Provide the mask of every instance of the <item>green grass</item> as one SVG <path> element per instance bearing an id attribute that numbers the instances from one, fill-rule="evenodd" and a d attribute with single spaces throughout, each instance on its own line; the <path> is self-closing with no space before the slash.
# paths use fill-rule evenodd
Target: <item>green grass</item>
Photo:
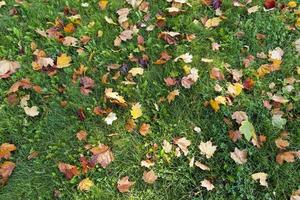
<path id="1" fill-rule="evenodd" d="M 142 55 L 137 48 L 136 39 L 122 44 L 121 48 L 113 47 L 113 41 L 122 29 L 118 26 L 107 24 L 104 19 L 105 15 L 117 21 L 116 10 L 128 5 L 122 0 L 111 0 L 105 11 L 99 11 L 96 0 L 89 0 L 89 8 L 82 8 L 80 1 L 61 1 L 29 0 L 23 4 L 18 4 L 11 0 L 6 0 L 7 5 L 0 9 L 0 60 L 5 59 L 19 61 L 23 67 L 9 78 L 0 80 L 0 144 L 7 142 L 15 144 L 18 148 L 10 159 L 16 163 L 16 167 L 6 186 L 0 188 L 0 199 L 55 199 L 53 194 L 55 190 L 60 191 L 61 199 L 201 199 L 288 199 L 292 192 L 300 188 L 300 161 L 278 165 L 274 158 L 279 151 L 275 145 L 274 140 L 279 137 L 281 130 L 272 126 L 270 111 L 263 107 L 263 101 L 269 98 L 261 91 L 269 91 L 269 83 L 275 82 L 277 88 L 281 90 L 283 79 L 292 76 L 299 79 L 295 68 L 300 65 L 300 60 L 292 43 L 300 37 L 299 30 L 292 31 L 287 29 L 297 18 L 292 12 L 282 13 L 277 9 L 269 12 L 259 11 L 250 15 L 242 8 L 233 7 L 230 0 L 223 1 L 222 9 L 227 19 L 214 29 L 208 29 L 192 22 L 206 16 L 213 17 L 215 11 L 200 4 L 198 0 L 191 0 L 192 7 L 185 6 L 186 13 L 173 17 L 167 16 L 167 25 L 164 30 L 155 28 L 151 33 L 141 29 L 140 33 L 145 39 L 146 54 L 150 57 L 150 64 L 143 75 L 137 78 L 137 86 L 126 86 L 120 83 L 123 78 L 105 85 L 101 83 L 100 77 L 106 73 L 106 66 L 113 63 L 135 65 L 128 60 L 128 54 Z M 274 72 L 257 81 L 254 89 L 249 92 L 245 91 L 233 101 L 233 106 L 223 106 L 217 114 L 209 107 L 204 107 L 203 103 L 218 95 L 214 90 L 215 81 L 209 78 L 209 71 L 214 66 L 219 67 L 228 62 L 233 68 L 244 69 L 244 78 L 252 75 L 259 66 L 266 62 L 256 59 L 248 70 L 243 67 L 243 60 L 248 54 L 240 51 L 245 45 L 249 46 L 249 54 L 254 55 L 279 47 L 285 51 L 284 60 L 280 71 Z M 98 167 L 88 173 L 67 181 L 57 167 L 59 161 L 79 165 L 80 154 L 86 154 L 84 143 L 77 140 L 75 134 L 82 129 L 88 132 L 88 143 L 94 145 L 101 142 L 111 147 L 116 159 L 105 169 Z M 208 172 L 195 168 L 190 168 L 187 157 L 176 158 L 172 155 L 169 163 L 164 160 L 160 146 L 157 153 L 157 159 L 154 171 L 160 176 L 154 185 L 148 185 L 141 179 L 144 169 L 140 165 L 140 161 L 145 159 L 155 143 L 161 146 L 163 139 L 170 141 L 176 137 L 187 137 L 192 143 L 188 157 L 205 162 L 212 170 Z M 66 47 L 54 40 L 43 38 L 34 31 L 38 28 L 48 29 L 51 25 L 47 22 L 53 22 L 58 17 L 64 18 L 63 11 L 64 5 L 77 9 L 82 18 L 81 24 L 72 35 L 78 38 L 82 35 L 89 35 L 91 40 L 85 48 L 85 53 L 79 57 L 74 47 Z M 171 89 L 165 86 L 163 79 L 173 74 L 181 78 L 183 64 L 170 61 L 164 66 L 151 64 L 165 48 L 174 58 L 189 51 L 194 57 L 191 66 L 199 69 L 200 80 L 190 89 L 180 88 L 180 96 L 170 104 L 166 102 L 159 104 L 160 110 L 156 110 L 154 105 L 161 97 L 165 97 Z M 226 135 L 229 129 L 223 121 L 224 117 L 231 118 L 231 114 L 238 110 L 246 111 L 257 132 L 267 136 L 267 142 L 259 150 L 244 139 L 234 144 Z M 129 109 L 122 109 L 105 102 L 103 98 L 104 90 L 109 87 L 115 88 L 129 102 L 141 102 L 144 114 L 137 124 L 144 122 L 151 124 L 151 132 L 147 137 L 143 137 L 136 132 L 127 133 L 124 126 L 130 115 Z M 7 103 L 6 92 L 12 84 L 24 77 L 30 78 L 33 83 L 40 85 L 43 89 L 42 93 L 38 94 L 30 90 L 19 90 L 18 96 L 31 95 L 30 103 L 40 108 L 40 116 L 33 118 L 27 117 L 20 106 L 11 106 Z M 31 63 L 34 59 L 30 46 L 30 42 L 35 42 L 39 49 L 43 49 L 49 57 L 56 58 L 62 52 L 72 56 L 72 66 L 59 70 L 56 76 L 52 77 L 32 69 Z M 295 107 L 287 113 L 286 108 L 282 108 L 290 118 L 285 127 L 289 134 L 290 150 L 300 150 L 300 120 L 299 83 L 296 83 L 294 92 L 287 95 Z M 73 70 L 78 68 L 81 63 L 90 68 L 86 74 L 96 81 L 96 86 L 90 96 L 83 96 L 79 90 L 79 83 L 73 84 L 72 79 Z M 158 33 L 165 30 L 197 35 L 193 42 L 180 41 L 174 47 L 157 38 Z M 107 126 L 101 117 L 93 115 L 92 109 L 97 105 L 104 107 L 112 107 L 119 119 L 111 126 Z M 211 139 L 218 147 L 216 154 L 208 160 L 201 156 L 198 147 L 199 143 Z M 122 194 L 117 191 L 116 184 L 119 178 L 127 175 L 136 182 L 130 193 Z M 229 153 L 236 147 L 248 150 L 248 162 L 241 166 L 235 164 Z M 164 11 L 169 5 L 166 1 L 148 0 L 150 4 L 151 19 L 148 24 L 155 23 L 155 14 Z M 251 180 L 251 174 L 260 171 L 268 173 L 268 189 Z M 88 192 L 80 192 L 77 188 L 78 182 L 87 176 L 97 185 Z M 200 182 L 205 178 L 212 180 L 216 188 L 209 192 L 200 186 Z M 130 22 L 135 23 L 141 19 L 141 14 L 133 9 L 129 16 Z M 210 46 L 210 37 L 222 45 L 221 51 L 213 52 Z M 75 111 L 80 108 L 85 108 L 86 121 L 79 121 Z M 257 33 L 267 34 L 267 38 L 261 44 L 256 38 Z M 33 151 L 39 151 L 39 156 L 32 160 L 27 160 L 27 156 Z M 9 17 L 8 12 L 15 4 L 18 11 L 17 15 Z M 215 62 L 211 64 L 200 62 L 201 58 L 212 58 Z M 234 34 L 238 31 L 245 31 L 245 36 L 239 40 Z M 66 85 L 66 91 L 63 95 L 58 92 L 58 86 Z M 201 127 L 202 131 L 199 135 L 192 130 L 195 125 Z M 63 99 L 69 102 L 67 108 L 61 108 L 60 103 Z M 102 37 L 96 37 L 98 30 L 104 31 Z M 262 5 L 262 1 L 253 1 L 252 5 Z M 86 26 L 91 22 L 96 22 L 93 28 Z M 221 86 L 226 86 L 226 81 L 220 81 Z M 20 54 L 20 46 L 25 52 Z M 113 132 L 119 135 L 110 137 Z M 89 60 L 90 53 L 95 55 Z M 239 129 L 236 124 L 233 129 Z"/>

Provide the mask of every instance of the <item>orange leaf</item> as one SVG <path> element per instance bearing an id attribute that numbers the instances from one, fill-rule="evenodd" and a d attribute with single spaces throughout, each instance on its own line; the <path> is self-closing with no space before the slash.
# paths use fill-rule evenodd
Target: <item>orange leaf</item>
<path id="1" fill-rule="evenodd" d="M 134 184 L 134 182 L 130 182 L 129 179 L 129 178 L 130 177 L 126 176 L 122 178 L 118 181 L 117 186 L 117 190 L 118 188 L 119 192 L 123 193 L 125 192 L 129 192 L 129 190 Z"/>
<path id="2" fill-rule="evenodd" d="M 2 158 L 9 159 L 11 155 L 11 152 L 16 150 L 16 146 L 14 144 L 4 143 L 0 146 L 0 159 Z"/>
<path id="3" fill-rule="evenodd" d="M 145 136 L 149 133 L 150 129 L 150 125 L 145 123 L 143 123 L 140 128 L 139 131 L 142 136 Z"/>
<path id="4" fill-rule="evenodd" d="M 98 145 L 100 146 L 95 147 L 90 150 L 93 154 L 92 159 L 91 157 L 90 163 L 93 165 L 99 164 L 104 168 L 106 168 L 114 159 L 113 155 L 111 151 L 108 146 L 107 146 L 103 144 Z"/>
<path id="5" fill-rule="evenodd" d="M 8 180 L 9 177 L 12 173 L 16 165 L 14 165 L 16 164 L 10 161 L 6 161 L 0 165 L 0 175 L 2 178 L 0 181 L 1 185 L 5 185 Z"/>
<path id="6" fill-rule="evenodd" d="M 76 166 L 60 162 L 59 161 L 58 167 L 61 173 L 62 172 L 68 180 L 72 179 L 74 176 L 78 176 L 79 174 L 79 172 Z"/>

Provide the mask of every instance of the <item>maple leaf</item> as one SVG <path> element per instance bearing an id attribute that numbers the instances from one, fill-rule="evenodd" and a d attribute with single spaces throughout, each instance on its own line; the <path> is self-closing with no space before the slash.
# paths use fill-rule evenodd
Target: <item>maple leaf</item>
<path id="1" fill-rule="evenodd" d="M 259 180 L 260 185 L 267 187 L 268 187 L 268 183 L 266 181 L 268 175 L 267 174 L 262 172 L 257 172 L 259 173 L 255 173 L 251 175 L 252 179 L 256 181 L 257 180 Z"/>
<path id="2" fill-rule="evenodd" d="M 11 152 L 16 150 L 16 146 L 14 144 L 4 143 L 0 146 L 0 161 L 2 158 L 9 159 L 11 155 Z"/>
<path id="3" fill-rule="evenodd" d="M 176 144 L 181 150 L 184 154 L 186 157 L 187 155 L 189 151 L 188 152 L 188 148 L 191 144 L 191 141 L 186 139 L 186 137 L 181 137 L 183 138 L 178 138 L 174 139 L 174 144 Z"/>
<path id="4" fill-rule="evenodd" d="M 56 67 L 59 68 L 64 68 L 70 66 L 70 63 L 72 60 L 70 56 L 67 56 L 67 54 L 61 54 L 61 56 L 57 57 L 57 63 Z"/>
<path id="5" fill-rule="evenodd" d="M 251 122 L 250 122 L 247 120 L 246 120 L 242 122 L 240 127 L 239 130 L 241 133 L 241 135 L 242 133 L 249 142 L 251 138 L 256 138 L 256 135 L 254 127 Z"/>
<path id="6" fill-rule="evenodd" d="M 169 103 L 173 101 L 174 101 L 176 96 L 179 96 L 179 89 L 178 91 L 177 89 L 172 91 L 168 94 L 167 99 Z"/>
<path id="7" fill-rule="evenodd" d="M 119 180 L 118 179 L 117 185 L 117 189 L 120 190 L 118 191 L 122 193 L 126 192 L 129 192 L 129 189 L 133 186 L 135 182 L 133 182 L 129 181 L 129 177 L 127 176 L 124 177 Z"/>
<path id="8" fill-rule="evenodd" d="M 217 146 L 212 145 L 212 142 L 210 141 L 205 142 L 205 143 L 201 141 L 200 145 L 198 147 L 200 150 L 202 155 L 205 155 L 208 159 L 212 157 L 214 154 L 217 148 Z"/>
<path id="9" fill-rule="evenodd" d="M 72 179 L 74 176 L 78 176 L 79 175 L 79 171 L 76 166 L 61 162 L 59 162 L 58 167 L 61 173 L 62 172 L 68 180 Z"/>
<path id="10" fill-rule="evenodd" d="M 201 182 L 201 186 L 207 189 L 207 191 L 213 190 L 215 187 L 214 186 L 209 180 L 205 179 L 202 181 Z"/>
<path id="11" fill-rule="evenodd" d="M 280 164 L 280 165 L 284 163 L 284 161 L 287 162 L 292 163 L 290 162 L 295 162 L 295 158 L 297 155 L 297 153 L 293 151 L 287 151 L 285 152 L 284 152 L 277 154 L 276 158 L 276 162 Z"/>
<path id="12" fill-rule="evenodd" d="M 10 75 L 14 73 L 20 68 L 20 64 L 17 62 L 4 60 L 0 60 L 0 79 L 2 79 L 10 77 Z"/>
<path id="13" fill-rule="evenodd" d="M 144 69 L 140 67 L 134 67 L 136 68 L 131 68 L 128 73 L 131 73 L 133 77 L 134 76 L 141 75 L 144 73 Z"/>
<path id="14" fill-rule="evenodd" d="M 146 172 L 148 171 L 144 171 L 143 175 L 143 179 L 146 183 L 151 184 L 152 184 L 156 181 L 158 177 L 153 170 L 149 170 L 151 171 Z"/>
<path id="15" fill-rule="evenodd" d="M 93 153 L 92 159 L 91 157 L 90 163 L 94 166 L 97 164 L 99 164 L 104 168 L 106 168 L 114 159 L 113 153 L 111 151 L 109 147 L 103 144 L 98 144 L 100 145 L 89 150 Z"/>
<path id="16" fill-rule="evenodd" d="M 143 123 L 140 128 L 139 131 L 140 134 L 144 136 L 145 136 L 149 133 L 150 129 L 150 124 Z"/>
<path id="17" fill-rule="evenodd" d="M 82 141 L 82 140 L 86 141 L 87 133 L 86 131 L 80 130 L 80 131 L 76 133 L 76 136 L 78 140 Z"/>
<path id="18" fill-rule="evenodd" d="M 70 36 L 66 36 L 68 37 L 64 37 L 62 41 L 63 45 L 68 46 L 76 46 L 78 41 L 79 40 L 75 38 Z"/>
<path id="19" fill-rule="evenodd" d="M 95 186 L 94 185 L 93 181 L 88 178 L 84 178 L 86 179 L 81 180 L 79 184 L 78 185 L 78 189 L 81 191 L 89 191 L 91 187 Z"/>
<path id="20" fill-rule="evenodd" d="M 133 119 L 136 119 L 142 116 L 143 112 L 142 114 L 141 104 L 139 103 L 137 103 L 133 105 L 131 109 L 131 115 Z"/>
<path id="21" fill-rule="evenodd" d="M 0 181 L 1 185 L 5 185 L 7 182 L 9 177 L 12 173 L 16 165 L 14 165 L 16 164 L 10 161 L 6 161 L 0 165 L 0 175 L 2 178 Z"/>
<path id="22" fill-rule="evenodd" d="M 245 150 L 240 150 L 237 148 L 235 148 L 233 153 L 232 151 L 230 154 L 230 156 L 237 164 L 241 164 L 241 165 L 246 163 L 247 161 L 247 151 Z"/>
<path id="23" fill-rule="evenodd" d="M 232 114 L 232 118 L 234 121 L 235 119 L 237 123 L 240 124 L 244 121 L 249 119 L 248 118 L 247 113 L 246 113 L 242 111 L 237 111 Z"/>
<path id="24" fill-rule="evenodd" d="M 111 100 L 112 103 L 114 103 L 118 104 L 122 106 L 125 106 L 126 105 L 126 101 L 125 101 L 124 97 L 121 96 L 117 93 L 119 92 L 113 92 L 113 89 L 111 88 L 106 88 L 105 91 L 105 97 Z"/>
<path id="25" fill-rule="evenodd" d="M 191 63 L 193 58 L 193 57 L 190 53 L 186 53 L 184 54 L 183 54 L 177 57 L 177 59 L 176 57 L 174 61 L 176 62 L 180 59 L 184 60 L 182 61 L 186 63 Z"/>

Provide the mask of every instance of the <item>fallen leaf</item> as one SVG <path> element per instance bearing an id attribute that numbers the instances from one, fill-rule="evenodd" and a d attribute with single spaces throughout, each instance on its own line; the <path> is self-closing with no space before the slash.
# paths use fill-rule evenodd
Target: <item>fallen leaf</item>
<path id="1" fill-rule="evenodd" d="M 186 137 L 184 137 L 180 138 L 174 139 L 174 144 L 176 144 L 181 150 L 184 154 L 186 157 L 187 155 L 189 151 L 188 152 L 188 148 L 191 144 L 191 141 L 186 139 Z"/>
<path id="2" fill-rule="evenodd" d="M 149 133 L 150 129 L 150 125 L 151 124 L 143 123 L 140 128 L 139 131 L 139 133 L 143 136 L 145 136 Z"/>
<path id="3" fill-rule="evenodd" d="M 92 90 L 95 86 L 95 81 L 91 78 L 87 76 L 83 76 L 85 77 L 81 77 L 80 80 L 80 92 L 84 95 L 89 95 L 90 92 L 92 92 Z"/>
<path id="4" fill-rule="evenodd" d="M 276 158 L 276 162 L 280 164 L 280 165 L 284 163 L 285 162 L 286 162 L 290 163 L 295 162 L 296 153 L 293 151 L 288 151 L 284 152 L 277 154 Z"/>
<path id="5" fill-rule="evenodd" d="M 86 179 L 81 180 L 79 184 L 78 185 L 78 189 L 81 191 L 89 191 L 91 187 L 95 186 L 94 185 L 93 181 L 92 181 L 88 178 L 84 178 Z"/>
<path id="6" fill-rule="evenodd" d="M 70 66 L 70 63 L 72 60 L 70 56 L 67 56 L 67 54 L 61 54 L 61 56 L 57 57 L 57 63 L 56 67 L 59 68 L 64 68 Z"/>
<path id="7" fill-rule="evenodd" d="M 244 136 L 249 142 L 251 138 L 256 138 L 256 135 L 254 127 L 251 122 L 247 121 L 249 120 L 244 120 L 246 121 L 241 122 L 241 126 L 240 126 L 239 130 Z"/>
<path id="8" fill-rule="evenodd" d="M 141 166 L 144 167 L 149 168 L 155 165 L 156 164 L 152 161 L 148 159 L 149 160 L 145 160 L 141 161 Z"/>
<path id="9" fill-rule="evenodd" d="M 15 163 L 14 163 L 10 161 L 6 161 L 0 165 L 0 175 L 2 178 L 0 181 L 1 184 L 0 185 L 5 185 L 7 182 L 9 177 L 12 173 L 15 167 L 16 167 Z"/>
<path id="10" fill-rule="evenodd" d="M 93 153 L 93 157 L 92 155 L 90 162 L 91 163 L 93 167 L 94 166 L 97 164 L 99 164 L 104 168 L 106 168 L 114 159 L 113 153 L 112 152 L 109 147 L 103 144 L 99 144 L 100 145 L 89 150 Z"/>
<path id="11" fill-rule="evenodd" d="M 211 28 L 219 26 L 219 25 L 222 20 L 220 17 L 216 17 L 209 19 L 205 22 L 204 26 L 207 28 Z"/>
<path id="12" fill-rule="evenodd" d="M 103 120 L 107 123 L 105 124 L 112 125 L 112 124 L 116 119 L 117 121 L 117 118 L 116 113 L 112 112 L 110 112 L 106 118 Z"/>
<path id="13" fill-rule="evenodd" d="M 143 179 L 146 183 L 151 184 L 152 184 L 156 181 L 158 177 L 153 170 L 149 170 L 151 171 L 146 172 L 148 171 L 144 171 L 143 175 Z"/>
<path id="14" fill-rule="evenodd" d="M 0 63 L 0 79 L 2 79 L 10 77 L 10 75 L 14 73 L 20 68 L 20 64 L 17 62 L 13 61 L 1 60 Z"/>
<path id="15" fill-rule="evenodd" d="M 193 56 L 189 53 L 185 53 L 187 54 L 183 54 L 176 58 L 175 59 L 174 61 L 176 62 L 180 59 L 184 60 L 182 61 L 186 63 L 191 63 L 193 58 Z"/>
<path id="16" fill-rule="evenodd" d="M 76 46 L 78 41 L 76 38 L 69 36 L 68 36 L 64 38 L 63 39 L 62 41 L 63 45 L 68 46 Z"/>
<path id="17" fill-rule="evenodd" d="M 172 91 L 168 94 L 167 99 L 169 103 L 173 101 L 174 101 L 175 97 L 178 96 L 179 96 L 179 90 L 177 89 Z"/>
<path id="18" fill-rule="evenodd" d="M 82 141 L 82 140 L 86 141 L 87 136 L 87 132 L 82 130 L 80 130 L 80 131 L 76 133 L 76 136 L 78 140 Z"/>
<path id="19" fill-rule="evenodd" d="M 201 182 L 201 186 L 207 189 L 207 191 L 213 190 L 215 187 L 214 186 L 209 180 L 205 179 L 202 181 Z"/>
<path id="20" fill-rule="evenodd" d="M 257 12 L 259 10 L 259 6 L 256 5 L 256 6 L 251 7 L 247 9 L 248 14 L 251 14 Z"/>
<path id="21" fill-rule="evenodd" d="M 268 183 L 266 181 L 268 175 L 266 173 L 260 172 L 259 173 L 255 173 L 251 175 L 252 179 L 256 181 L 259 180 L 260 185 L 267 187 L 268 187 Z"/>
<path id="22" fill-rule="evenodd" d="M 134 184 L 134 182 L 130 182 L 129 179 L 129 178 L 130 177 L 126 176 L 122 178 L 117 182 L 117 189 L 120 190 L 118 191 L 122 193 L 129 192 L 129 190 Z"/>
<path id="23" fill-rule="evenodd" d="M 125 101 L 124 97 L 119 95 L 118 92 L 113 92 L 113 89 L 111 88 L 106 88 L 105 91 L 105 97 L 111 100 L 112 103 L 115 103 L 121 105 L 126 105 L 126 101 Z"/>
<path id="24" fill-rule="evenodd" d="M 131 69 L 127 72 L 130 73 L 133 75 L 131 76 L 135 76 L 134 77 L 138 75 L 142 75 L 144 73 L 144 69 L 140 67 L 136 67 Z"/>
<path id="25" fill-rule="evenodd" d="M 235 142 L 240 139 L 241 139 L 241 135 L 240 131 L 234 131 L 230 130 L 228 133 L 230 139 L 234 142 Z"/>
<path id="26" fill-rule="evenodd" d="M 249 119 L 248 118 L 247 113 L 246 113 L 242 111 L 237 111 L 232 114 L 232 118 L 234 121 L 235 119 L 237 123 L 240 124 L 244 121 Z"/>
<path id="27" fill-rule="evenodd" d="M 139 6 L 142 2 L 144 0 L 126 0 L 126 2 L 132 6 L 134 8 L 140 7 Z"/>
<path id="28" fill-rule="evenodd" d="M 298 189 L 298 190 L 293 192 L 290 198 L 290 200 L 300 200 L 300 189 Z"/>
<path id="29" fill-rule="evenodd" d="M 208 159 L 212 157 L 214 154 L 217 148 L 217 146 L 212 145 L 212 142 L 210 141 L 205 142 L 205 143 L 201 141 L 200 145 L 198 147 L 200 150 L 201 154 L 206 156 L 207 159 L 208 157 Z"/>
<path id="30" fill-rule="evenodd" d="M 98 4 L 101 10 L 105 10 L 107 6 L 108 2 L 108 0 L 100 0 Z"/>
<path id="31" fill-rule="evenodd" d="M 289 142 L 288 141 L 281 138 L 277 138 L 275 141 L 276 146 L 280 149 L 284 149 L 289 146 Z"/>
<path id="32" fill-rule="evenodd" d="M 4 143 L 0 146 L 0 161 L 2 158 L 9 159 L 11 155 L 11 152 L 16 150 L 16 146 L 14 144 Z"/>
<path id="33" fill-rule="evenodd" d="M 264 7 L 267 9 L 273 9 L 276 5 L 276 0 L 265 0 L 264 3 Z"/>
<path id="34" fill-rule="evenodd" d="M 237 148 L 235 148 L 233 153 L 232 151 L 230 154 L 230 156 L 237 164 L 241 164 L 241 165 L 246 163 L 247 161 L 247 151 L 245 150 L 240 150 Z"/>
<path id="35" fill-rule="evenodd" d="M 24 110 L 26 114 L 27 115 L 31 117 L 34 117 L 39 115 L 38 107 L 36 106 L 29 107 L 27 106 L 23 108 L 25 109 Z"/>
<path id="36" fill-rule="evenodd" d="M 78 176 L 80 174 L 79 171 L 76 166 L 68 164 L 61 162 L 59 162 L 58 167 L 61 173 L 62 172 L 68 180 L 72 179 L 74 176 Z"/>
<path id="37" fill-rule="evenodd" d="M 143 112 L 142 114 L 141 104 L 139 103 L 137 103 L 133 105 L 131 109 L 131 115 L 133 119 L 136 119 L 142 116 Z"/>
<path id="38" fill-rule="evenodd" d="M 228 86 L 228 92 L 231 96 L 235 97 L 241 94 L 241 93 L 243 89 L 243 85 L 242 85 L 239 83 L 235 83 L 231 84 L 231 82 Z"/>
<path id="39" fill-rule="evenodd" d="M 168 141 L 164 140 L 163 143 L 163 145 L 162 146 L 165 153 L 170 153 L 172 150 L 172 146 Z"/>
<path id="40" fill-rule="evenodd" d="M 205 165 L 198 161 L 195 162 L 195 166 L 196 166 L 201 169 L 207 171 L 205 170 L 210 171 L 210 168 L 206 165 Z"/>

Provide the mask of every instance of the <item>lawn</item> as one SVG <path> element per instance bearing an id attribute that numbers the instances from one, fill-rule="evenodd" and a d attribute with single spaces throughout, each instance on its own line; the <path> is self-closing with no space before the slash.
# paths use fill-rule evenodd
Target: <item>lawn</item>
<path id="1" fill-rule="evenodd" d="M 300 1 L 256 0 L 251 1 L 211 0 L 88 0 L 0 0 L 0 199 L 44 200 L 51 199 L 108 199 L 171 199 L 217 199 L 264 199 L 269 200 L 300 199 Z"/>

